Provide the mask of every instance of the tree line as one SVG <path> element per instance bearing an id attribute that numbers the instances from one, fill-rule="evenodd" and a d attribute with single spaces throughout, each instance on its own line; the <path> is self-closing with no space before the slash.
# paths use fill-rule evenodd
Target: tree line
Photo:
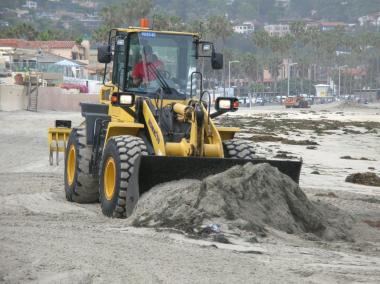
<path id="1" fill-rule="evenodd" d="M 70 31 L 53 27 L 46 25 L 44 29 L 37 28 L 34 24 L 21 22 L 15 25 L 10 26 L 6 28 L 0 29 L 0 38 L 14 38 L 28 40 L 40 40 L 44 41 L 55 40 L 73 40 L 81 42 L 83 38 L 83 34 L 74 29 Z"/>
<path id="2" fill-rule="evenodd" d="M 209 16 L 203 19 L 185 19 L 154 6 L 152 0 L 126 0 L 103 7 L 99 13 L 103 23 L 100 28 L 94 30 L 91 36 L 93 41 L 98 42 L 106 41 L 109 29 L 116 27 L 125 27 L 136 24 L 140 18 L 149 16 L 154 29 L 199 32 L 205 40 L 214 41 L 224 54 L 225 60 L 225 69 L 221 72 L 214 72 L 208 62 L 201 62 L 201 67 L 207 82 L 221 86 L 225 84 L 228 71 L 228 62 L 236 59 L 239 63 L 231 65 L 232 79 L 242 79 L 251 90 L 262 91 L 284 92 L 288 84 L 279 77 L 281 70 L 284 70 L 284 59 L 297 63 L 292 69 L 291 92 L 296 93 L 310 93 L 314 91 L 313 85 L 319 83 L 328 83 L 331 77 L 337 85 L 338 81 L 339 66 L 341 69 L 341 87 L 342 93 L 352 93 L 352 89 L 371 88 L 380 88 L 380 32 L 366 30 L 354 32 L 348 32 L 341 28 L 322 32 L 316 27 L 311 27 L 302 22 L 295 22 L 290 25 L 290 33 L 282 37 L 270 36 L 264 29 L 260 28 L 247 37 L 233 34 L 232 25 L 229 19 L 223 14 Z M 0 31 L 0 37 L 13 37 L 44 40 L 53 39 L 61 39 L 65 36 L 61 30 L 53 30 L 49 29 L 37 30 L 32 25 L 23 23 Z M 264 69 L 270 74 L 273 80 L 268 83 L 263 82 Z M 244 41 L 249 47 L 244 51 L 240 48 Z M 71 39 L 78 39 L 78 35 L 71 35 Z"/>
<path id="3" fill-rule="evenodd" d="M 233 79 L 241 79 L 246 82 L 251 90 L 264 90 L 284 93 L 287 83 L 279 78 L 281 68 L 284 72 L 284 59 L 297 63 L 292 69 L 291 92 L 306 93 L 314 92 L 313 84 L 322 83 L 329 83 L 330 77 L 337 85 L 338 79 L 339 67 L 345 66 L 341 71 L 341 88 L 343 93 L 352 93 L 352 89 L 380 87 L 380 32 L 370 31 L 347 32 L 342 27 L 329 31 L 322 31 L 317 27 L 312 27 L 301 21 L 291 23 L 290 28 L 290 33 L 282 37 L 269 35 L 263 28 L 259 29 L 247 38 L 252 47 L 249 51 L 243 52 L 237 48 L 232 48 L 227 44 L 227 40 L 233 37 L 235 41 L 235 46 L 239 46 L 242 36 L 233 35 L 232 24 L 225 15 L 216 15 L 210 16 L 203 20 L 198 19 L 185 21 L 179 16 L 154 8 L 152 0 L 128 0 L 123 4 L 115 4 L 103 8 L 100 13 L 104 23 L 102 27 L 93 33 L 93 38 L 99 41 L 105 40 L 108 30 L 112 27 L 134 25 L 141 17 L 149 16 L 154 29 L 161 30 L 188 31 L 201 33 L 203 39 L 215 41 L 224 54 L 225 60 L 225 67 L 223 72 L 214 72 L 208 63 L 202 62 L 200 67 L 204 73 L 205 80 L 221 85 L 225 84 L 229 61 L 236 60 L 240 63 L 231 65 L 231 71 Z M 271 74 L 272 81 L 264 85 L 263 80 L 264 69 Z"/>

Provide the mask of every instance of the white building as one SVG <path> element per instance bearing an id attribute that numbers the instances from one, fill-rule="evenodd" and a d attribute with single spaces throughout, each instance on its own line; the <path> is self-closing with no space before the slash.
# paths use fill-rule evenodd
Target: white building
<path id="1" fill-rule="evenodd" d="M 290 0 L 276 0 L 275 2 L 275 6 L 278 7 L 283 8 L 287 8 L 289 6 Z"/>
<path id="2" fill-rule="evenodd" d="M 379 12 L 372 14 L 363 16 L 359 18 L 358 17 L 358 21 L 360 25 L 360 26 L 369 25 L 375 26 L 378 27 L 380 26 L 380 12 Z"/>
<path id="3" fill-rule="evenodd" d="M 30 1 L 28 0 L 22 7 L 30 9 L 37 9 L 37 2 L 33 1 Z"/>
<path id="4" fill-rule="evenodd" d="M 243 22 L 243 24 L 241 25 L 237 25 L 233 26 L 233 30 L 235 33 L 244 34 L 249 34 L 254 32 L 255 28 L 254 24 L 251 22 Z"/>
<path id="5" fill-rule="evenodd" d="M 275 25 L 265 25 L 264 28 L 267 33 L 271 36 L 276 36 L 280 37 L 285 36 L 285 35 L 290 33 L 290 29 L 289 25 L 285 24 L 277 24 Z"/>
<path id="6" fill-rule="evenodd" d="M 324 84 L 317 84 L 319 85 L 315 85 L 316 91 L 316 97 L 326 97 L 330 96 L 331 92 L 331 90 L 330 85 Z"/>

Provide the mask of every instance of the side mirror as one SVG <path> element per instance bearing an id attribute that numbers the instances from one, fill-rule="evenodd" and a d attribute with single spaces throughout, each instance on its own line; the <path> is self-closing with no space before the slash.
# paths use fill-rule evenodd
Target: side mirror
<path id="1" fill-rule="evenodd" d="M 112 60 L 112 55 L 111 48 L 109 45 L 106 45 L 98 47 L 98 52 L 97 56 L 99 64 L 100 63 L 106 63 L 106 64 L 111 62 Z"/>
<path id="2" fill-rule="evenodd" d="M 239 106 L 239 102 L 237 98 L 225 97 L 218 97 L 215 102 L 215 108 L 217 111 L 221 111 L 225 112 L 230 111 L 237 111 Z"/>
<path id="3" fill-rule="evenodd" d="M 215 70 L 218 70 L 223 69 L 223 54 L 214 52 L 212 52 L 211 61 L 212 68 Z"/>

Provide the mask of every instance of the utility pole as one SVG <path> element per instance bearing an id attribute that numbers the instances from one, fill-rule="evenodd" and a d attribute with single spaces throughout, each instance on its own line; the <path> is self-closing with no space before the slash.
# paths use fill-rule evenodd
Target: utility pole
<path id="1" fill-rule="evenodd" d="M 229 84 L 228 85 L 230 91 L 231 85 L 231 73 L 230 69 L 231 67 L 231 63 L 238 63 L 241 61 L 235 60 L 231 61 L 229 61 L 229 70 L 228 68 L 229 72 L 229 82 L 228 80 Z"/>
<path id="2" fill-rule="evenodd" d="M 348 66 L 346 65 L 342 66 L 339 66 L 338 69 L 338 97 L 340 100 L 341 94 L 341 69 L 345 68 Z"/>
<path id="3" fill-rule="evenodd" d="M 291 96 L 290 95 L 290 81 L 291 67 L 296 65 L 299 63 L 292 63 L 288 64 L 288 80 L 287 97 Z"/>

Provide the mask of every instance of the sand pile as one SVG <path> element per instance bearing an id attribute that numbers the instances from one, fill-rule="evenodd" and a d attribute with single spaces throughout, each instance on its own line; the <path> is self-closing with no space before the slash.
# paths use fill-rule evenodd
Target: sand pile
<path id="1" fill-rule="evenodd" d="M 185 180 L 159 185 L 142 195 L 134 213 L 127 221 L 134 226 L 163 227 L 170 227 L 183 230 L 189 233 L 199 233 L 206 224 L 221 224 L 221 230 L 235 230 L 255 232 L 265 232 L 270 227 L 292 234 L 298 234 L 311 233 L 319 237 L 330 239 L 347 239 L 347 232 L 345 226 L 338 220 L 335 212 L 325 208 L 321 209 L 315 204 L 310 201 L 296 183 L 273 167 L 268 164 L 253 165 L 249 163 L 243 166 L 235 166 L 222 173 L 208 177 L 201 181 L 193 180 Z M 333 212 L 334 217 L 330 220 L 325 216 L 326 212 Z"/>

